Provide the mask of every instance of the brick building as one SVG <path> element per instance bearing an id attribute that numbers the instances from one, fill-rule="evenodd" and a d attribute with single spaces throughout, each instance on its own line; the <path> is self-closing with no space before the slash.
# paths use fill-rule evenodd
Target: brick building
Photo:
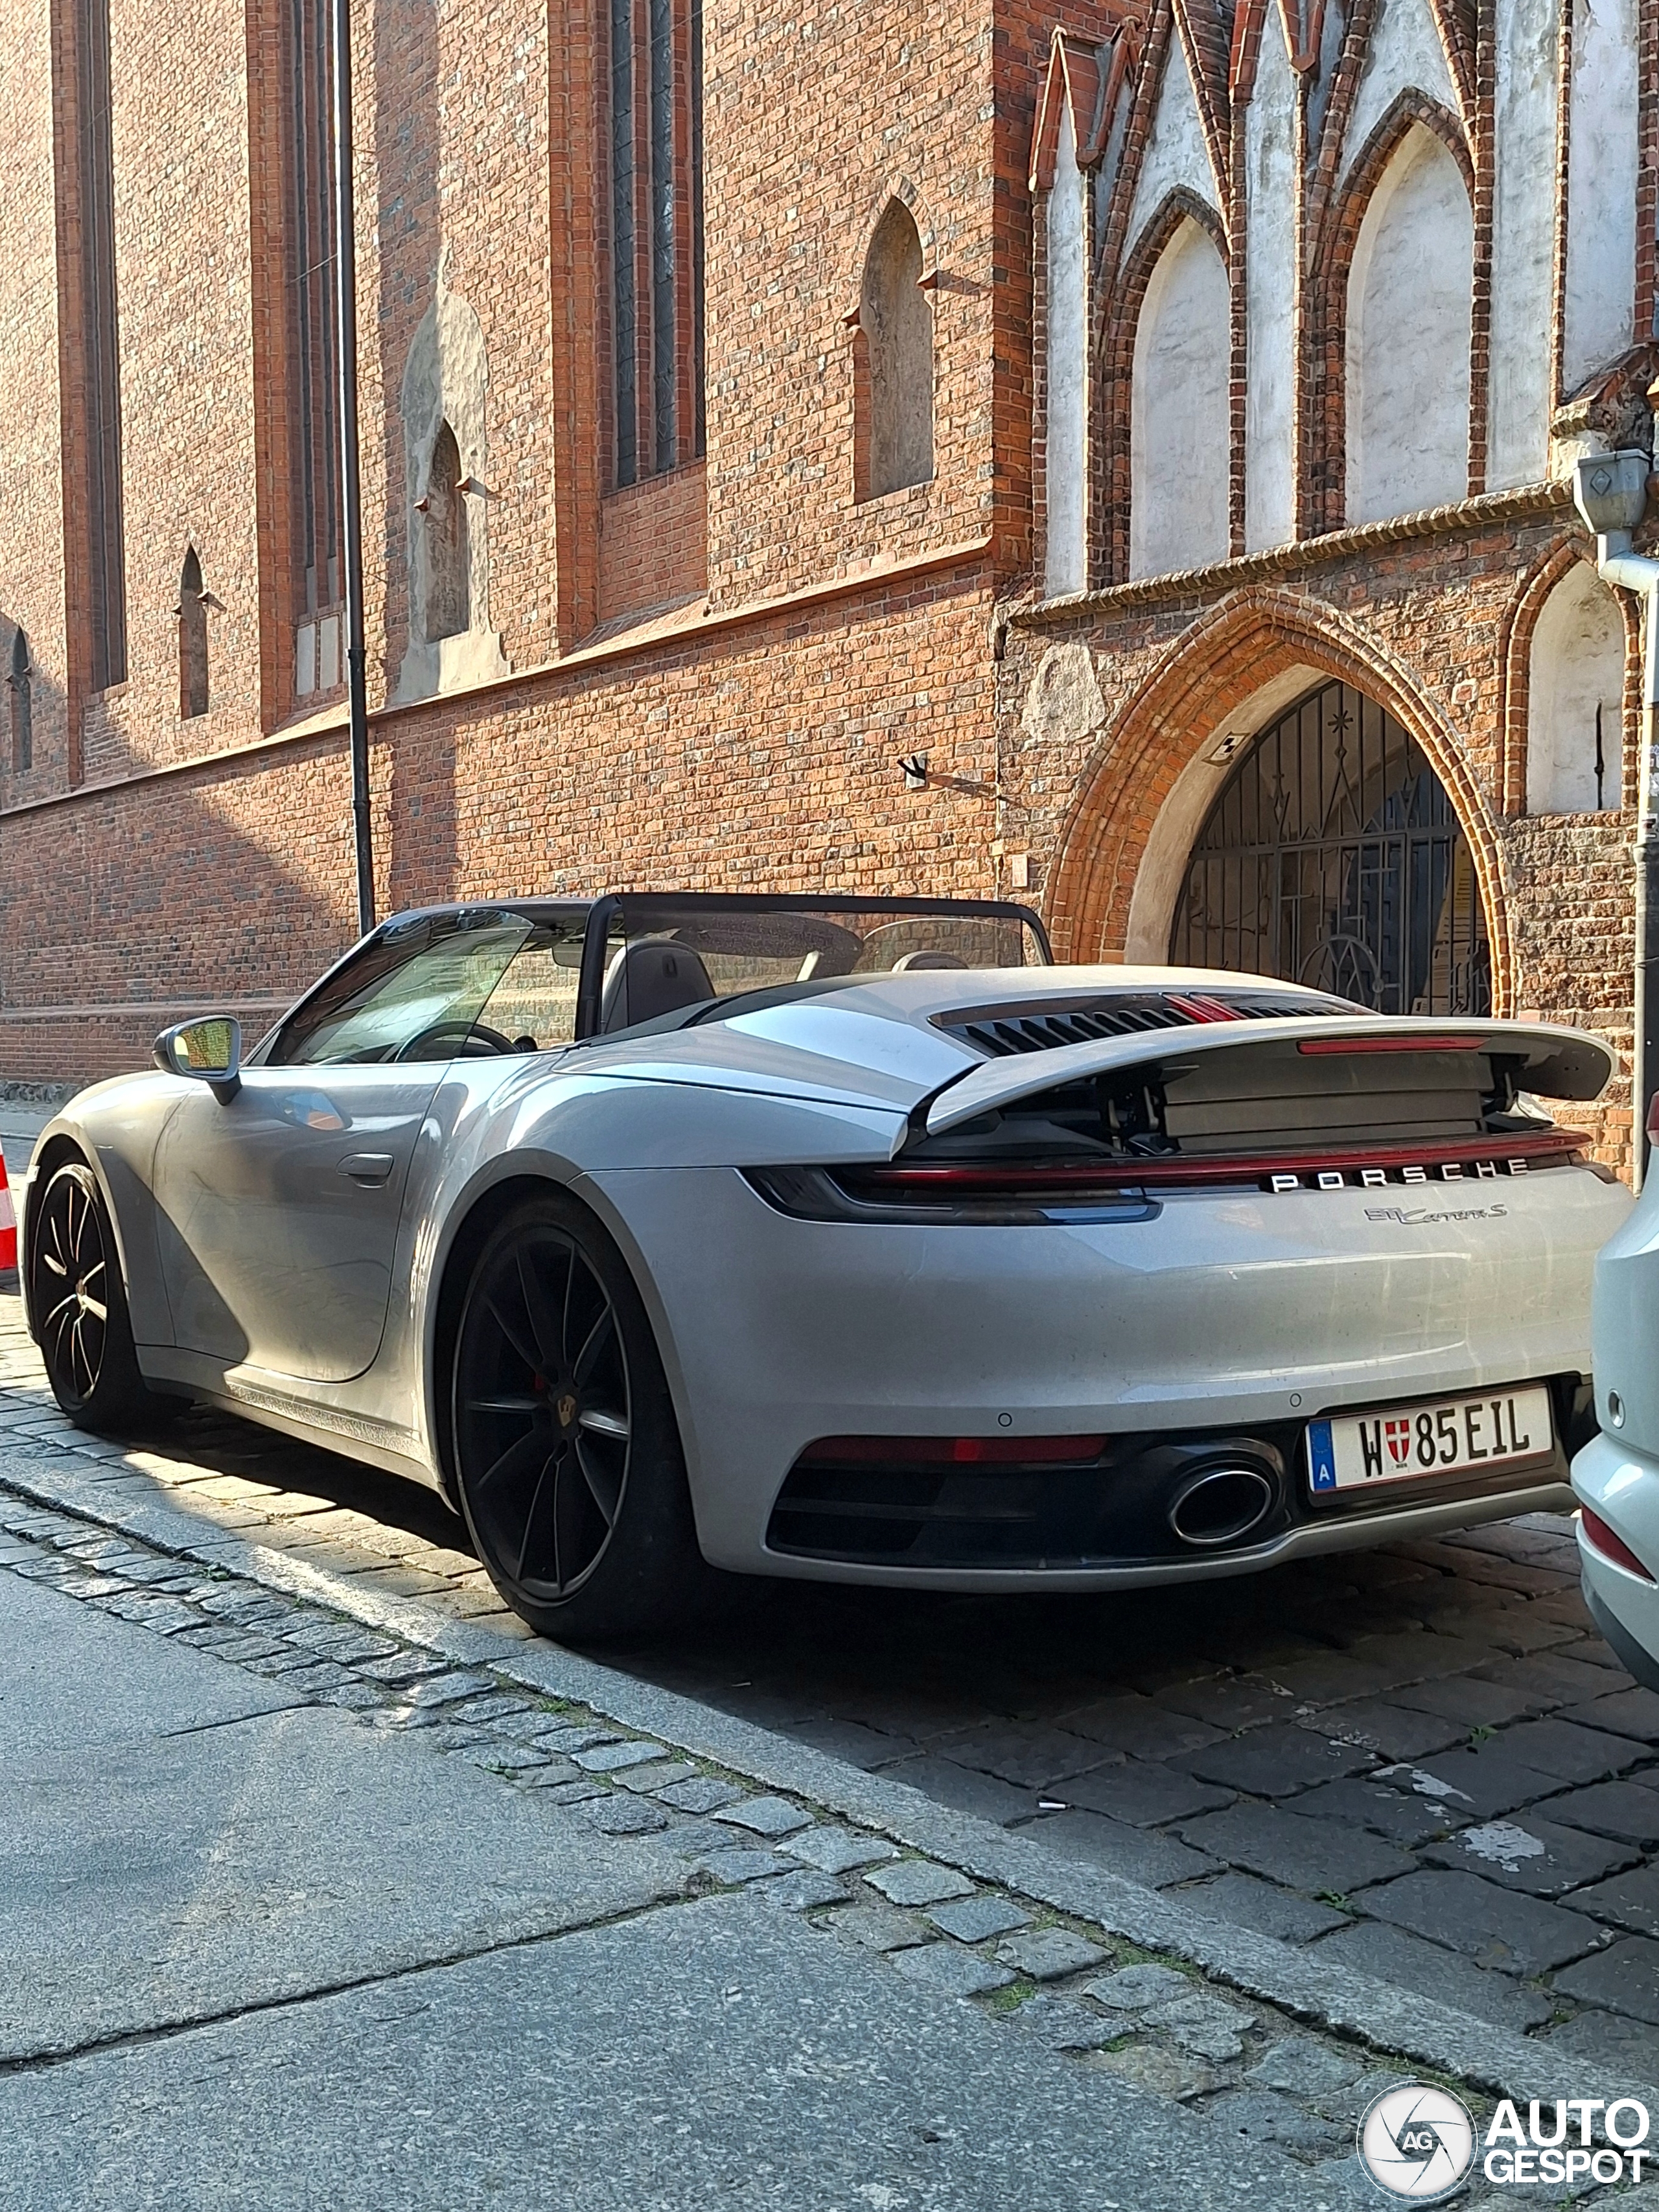
<path id="1" fill-rule="evenodd" d="M 1596 581 L 1562 478 L 1586 445 L 1650 441 L 1657 77 L 1655 12 L 1625 0 L 1096 0 L 1057 10 L 998 0 L 811 9 L 786 21 L 696 0 L 358 1 L 354 48 L 361 413 L 377 890 L 382 911 L 430 899 L 631 884 L 1019 891 L 1044 905 L 1064 951 L 1257 964 L 1398 1006 L 1537 1008 L 1627 1033 L 1636 618 Z M 354 879 L 342 671 L 328 52 L 320 0 L 56 0 L 20 12 L 0 57 L 0 1078 L 82 1076 L 136 1062 L 162 1023 L 229 1000 L 255 1027 L 350 938 Z M 921 752 L 928 782 L 908 789 L 897 757 Z"/>

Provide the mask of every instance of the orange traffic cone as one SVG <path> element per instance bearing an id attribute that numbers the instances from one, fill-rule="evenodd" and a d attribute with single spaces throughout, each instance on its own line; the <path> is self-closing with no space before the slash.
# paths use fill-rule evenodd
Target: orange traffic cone
<path id="1" fill-rule="evenodd" d="M 3 1158 L 3 1152 L 0 1150 L 0 1272 L 16 1270 L 18 1263 L 17 1235 L 15 1210 Z"/>

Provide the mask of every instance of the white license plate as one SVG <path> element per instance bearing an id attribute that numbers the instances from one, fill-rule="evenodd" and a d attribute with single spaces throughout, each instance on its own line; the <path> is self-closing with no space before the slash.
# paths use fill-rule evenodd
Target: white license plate
<path id="1" fill-rule="evenodd" d="M 1310 1486 L 1315 1495 L 1474 1471 L 1547 1455 L 1554 1449 L 1550 1393 L 1543 1386 L 1533 1386 L 1314 1421 L 1307 1431 Z"/>

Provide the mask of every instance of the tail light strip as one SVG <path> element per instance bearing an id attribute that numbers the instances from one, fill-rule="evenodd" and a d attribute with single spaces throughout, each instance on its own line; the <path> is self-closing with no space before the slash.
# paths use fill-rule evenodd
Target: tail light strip
<path id="1" fill-rule="evenodd" d="M 1156 1157 L 1060 1165 L 915 1162 L 840 1171 L 844 1180 L 854 1173 L 860 1188 L 910 1193 L 1028 1192 L 1085 1193 L 1091 1190 L 1194 1187 L 1261 1180 L 1276 1174 L 1308 1174 L 1348 1170 L 1492 1164 L 1520 1161 L 1531 1164 L 1566 1164 L 1589 1148 L 1592 1139 L 1583 1132 L 1555 1127 L 1493 1139 L 1451 1140 L 1407 1146 L 1335 1146 L 1307 1152 L 1270 1152 L 1176 1158 Z"/>
<path id="2" fill-rule="evenodd" d="M 1387 1036 L 1313 1038 L 1297 1041 L 1297 1054 L 1311 1056 L 1443 1052 L 1490 1052 L 1498 1048 L 1491 1036 L 1410 1035 L 1402 1036 Z"/>

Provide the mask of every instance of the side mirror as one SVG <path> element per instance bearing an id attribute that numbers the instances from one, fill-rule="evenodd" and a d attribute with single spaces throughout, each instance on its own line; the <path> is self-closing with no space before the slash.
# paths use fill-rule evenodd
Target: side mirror
<path id="1" fill-rule="evenodd" d="M 217 1016 L 197 1019 L 171 1027 L 157 1036 L 153 1048 L 154 1060 L 164 1073 L 206 1081 L 221 1103 L 228 1103 L 240 1088 L 241 1034 L 239 1022 L 233 1017 Z"/>

